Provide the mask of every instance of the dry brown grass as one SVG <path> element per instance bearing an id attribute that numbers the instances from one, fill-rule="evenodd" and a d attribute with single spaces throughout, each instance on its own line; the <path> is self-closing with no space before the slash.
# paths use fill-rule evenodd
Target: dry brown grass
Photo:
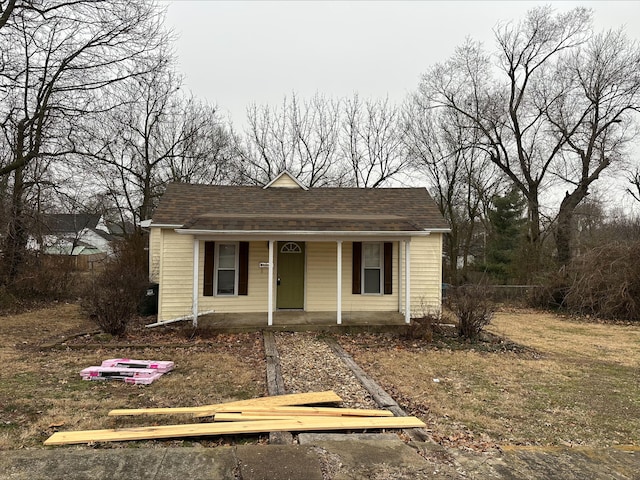
<path id="1" fill-rule="evenodd" d="M 584 323 L 544 313 L 520 311 L 497 313 L 489 332 L 518 343 L 521 347 L 500 344 L 428 343 L 421 340 L 401 340 L 379 335 L 366 335 L 341 338 L 342 346 L 404 406 L 426 421 L 434 439 L 443 444 L 489 449 L 494 444 L 587 445 L 640 444 L 640 326 Z M 138 328 L 128 339 L 112 339 L 96 336 L 75 338 L 66 342 L 68 349 L 41 349 L 42 344 L 69 334 L 96 329 L 74 305 L 60 304 L 48 309 L 0 318 L 0 450 L 24 447 L 37 447 L 57 429 L 73 430 L 173 423 L 186 421 L 178 417 L 106 417 L 109 409 L 126 408 L 200 405 L 265 395 L 264 354 L 260 334 L 193 336 L 189 328 L 179 327 L 151 331 Z M 77 375 L 81 369 L 113 357 L 166 359 L 175 361 L 177 369 L 149 386 L 133 386 L 118 382 L 86 382 Z M 188 440 L 146 442 L 146 445 L 185 445 Z M 226 441 L 219 438 L 205 441 L 215 443 Z M 108 444 L 111 449 L 123 445 Z"/>
<path id="2" fill-rule="evenodd" d="M 380 338 L 379 345 L 370 345 L 371 340 L 343 342 L 358 362 L 372 374 L 403 403 L 427 422 L 435 439 L 446 445 L 451 444 L 483 449 L 495 442 L 499 444 L 585 445 L 640 444 L 640 327 L 577 322 L 550 314 L 532 312 L 498 313 L 489 331 L 527 347 L 520 351 L 488 352 L 479 345 L 469 344 L 461 350 L 458 345 L 434 347 L 428 344 L 389 342 Z"/>
<path id="3" fill-rule="evenodd" d="M 61 304 L 52 308 L 11 316 L 0 317 L 0 449 L 40 446 L 45 439 L 58 429 L 72 430 L 106 428 L 184 422 L 185 418 L 159 417 L 107 417 L 108 411 L 115 408 L 130 408 L 201 405 L 265 395 L 262 341 L 259 334 L 221 335 L 208 338 L 189 337 L 190 331 L 178 328 L 166 330 L 162 334 L 148 331 L 148 338 L 109 339 L 98 345 L 93 344 L 95 337 L 69 340 L 67 349 L 41 349 L 42 344 L 67 334 L 95 330 L 95 326 L 84 318 L 77 306 Z M 119 381 L 97 382 L 82 381 L 78 372 L 87 366 L 99 365 L 103 359 L 120 357 L 173 360 L 177 368 L 149 386 L 129 385 Z M 138 347 L 121 346 L 128 342 L 135 346 L 137 339 Z"/>

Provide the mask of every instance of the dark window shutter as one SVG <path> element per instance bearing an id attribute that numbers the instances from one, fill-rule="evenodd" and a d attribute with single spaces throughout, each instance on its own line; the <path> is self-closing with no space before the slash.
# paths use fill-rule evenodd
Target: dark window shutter
<path id="1" fill-rule="evenodd" d="M 393 289 L 392 286 L 392 262 L 393 250 L 391 242 L 385 242 L 384 245 L 384 294 L 392 294 Z"/>
<path id="2" fill-rule="evenodd" d="M 239 266 L 238 289 L 238 295 L 248 295 L 248 281 L 249 263 L 248 259 L 249 255 L 249 242 L 239 242 Z"/>
<path id="3" fill-rule="evenodd" d="M 204 271 L 203 294 L 205 296 L 213 296 L 214 288 L 214 264 L 215 246 L 215 242 L 209 241 L 205 241 L 204 244 L 205 255 L 204 260 Z"/>
<path id="4" fill-rule="evenodd" d="M 361 278 L 362 246 L 362 242 L 353 242 L 352 274 L 352 294 L 361 294 Z"/>

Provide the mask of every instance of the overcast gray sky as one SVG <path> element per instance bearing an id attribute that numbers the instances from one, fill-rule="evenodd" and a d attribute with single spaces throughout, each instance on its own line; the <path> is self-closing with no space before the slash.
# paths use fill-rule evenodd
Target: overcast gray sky
<path id="1" fill-rule="evenodd" d="M 512 1 L 340 1 L 207 1 L 167 0 L 167 24 L 177 35 L 176 51 L 180 70 L 185 77 L 187 87 L 198 97 L 218 105 L 222 112 L 229 114 L 236 128 L 243 129 L 246 107 L 252 103 L 276 105 L 293 92 L 306 99 L 317 93 L 332 97 L 345 97 L 357 92 L 364 97 L 387 97 L 400 103 L 406 94 L 416 88 L 421 75 L 430 65 L 446 59 L 467 36 L 484 41 L 489 46 L 492 41 L 492 30 L 500 21 L 520 20 L 528 9 L 546 2 Z M 593 9 L 596 28 L 616 28 L 624 24 L 629 37 L 640 38 L 640 1 L 597 1 L 575 2 L 548 2 L 560 12 L 580 5 Z"/>

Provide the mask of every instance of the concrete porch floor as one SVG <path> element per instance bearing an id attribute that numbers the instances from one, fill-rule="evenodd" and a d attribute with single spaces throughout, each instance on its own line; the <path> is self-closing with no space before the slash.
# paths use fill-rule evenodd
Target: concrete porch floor
<path id="1" fill-rule="evenodd" d="M 198 317 L 198 328 L 217 330 L 227 332 L 236 332 L 262 330 L 287 331 L 334 331 L 338 332 L 357 331 L 396 331 L 406 327 L 404 315 L 398 312 L 342 312 L 342 324 L 338 325 L 336 312 L 309 312 L 294 310 L 278 310 L 273 313 L 273 326 L 268 326 L 267 312 L 255 313 L 215 313 Z"/>

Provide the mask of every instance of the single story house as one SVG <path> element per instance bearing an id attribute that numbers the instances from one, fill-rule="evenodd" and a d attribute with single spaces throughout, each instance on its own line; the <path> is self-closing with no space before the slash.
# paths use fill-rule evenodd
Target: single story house
<path id="1" fill-rule="evenodd" d="M 28 239 L 27 245 L 29 249 L 38 251 L 46 255 L 65 256 L 74 260 L 75 267 L 81 269 L 87 269 L 95 262 L 99 262 L 112 253 L 111 242 L 115 238 L 108 224 L 101 215 L 82 213 L 72 213 L 70 214 L 42 214 L 38 221 L 32 230 L 32 234 Z"/>
<path id="2" fill-rule="evenodd" d="M 265 325 L 273 325 L 278 311 L 330 312 L 339 325 L 356 312 L 401 312 L 406 322 L 425 313 L 439 313 L 441 308 L 442 256 L 443 234 L 450 229 L 425 188 L 306 188 L 286 171 L 265 186 L 219 186 L 173 183 L 168 186 L 151 220 L 145 223 L 150 232 L 150 280 L 159 284 L 158 322 L 188 317 L 196 318 L 206 313 L 264 313 Z"/>

